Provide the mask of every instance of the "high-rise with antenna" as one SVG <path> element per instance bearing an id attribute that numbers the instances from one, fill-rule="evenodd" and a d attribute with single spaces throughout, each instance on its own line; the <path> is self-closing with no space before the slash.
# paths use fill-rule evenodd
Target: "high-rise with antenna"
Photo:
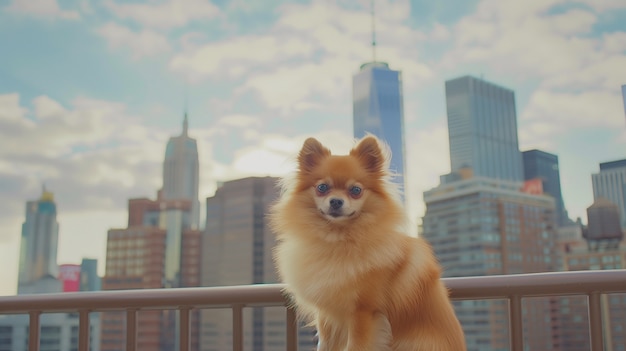
<path id="1" fill-rule="evenodd" d="M 371 16 L 372 36 L 372 56 L 373 58 L 372 62 L 376 62 L 376 40 L 375 19 L 375 5 L 374 0 L 372 0 L 371 3 Z"/>
<path id="2" fill-rule="evenodd" d="M 396 174 L 395 181 L 405 190 L 405 154 L 402 76 L 401 72 L 390 69 L 388 63 L 377 61 L 376 52 L 376 33 L 374 0 L 371 4 L 372 52 L 372 61 L 362 64 L 359 72 L 353 76 L 353 129 L 355 138 L 360 138 L 370 133 L 385 141 L 390 147 L 392 154 L 391 165 L 392 171 Z"/>

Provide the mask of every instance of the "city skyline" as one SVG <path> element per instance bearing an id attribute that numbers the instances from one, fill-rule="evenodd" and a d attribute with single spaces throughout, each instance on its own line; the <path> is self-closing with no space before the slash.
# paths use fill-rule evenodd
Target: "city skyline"
<path id="1" fill-rule="evenodd" d="M 188 83 L 191 133 L 199 144 L 201 202 L 213 194 L 217 182 L 249 176 L 282 175 L 293 167 L 290 161 L 306 136 L 315 136 L 338 152 L 348 151 L 352 140 L 351 80 L 361 64 L 371 59 L 369 2 L 321 2 L 255 5 L 195 1 L 121 4 L 112 1 L 101 4 L 84 1 L 37 8 L 18 0 L 0 6 L 0 44 L 6 49 L 0 67 L 0 156 L 0 253 L 9 267 L 16 266 L 24 201 L 38 196 L 42 180 L 55 194 L 59 212 L 59 263 L 78 263 L 84 257 L 98 258 L 102 273 L 107 229 L 125 226 L 127 199 L 150 196 L 161 186 L 162 157 L 168 138 L 180 132 L 184 86 Z M 626 3 L 584 0 L 567 3 L 548 1 L 537 4 L 485 0 L 451 4 L 432 4 L 426 1 L 376 1 L 377 57 L 403 73 L 407 175 L 407 206 L 414 222 L 425 211 L 421 193 L 437 184 L 439 175 L 449 172 L 444 81 L 468 74 L 511 88 L 516 94 L 520 151 L 537 148 L 559 156 L 563 197 L 571 217 L 586 220 L 585 209 L 593 202 L 591 174 L 597 171 L 599 163 L 625 158 L 626 126 L 620 88 L 625 82 L 617 73 L 626 60 L 623 23 L 626 16 Z M 3 281 L 17 282 L 17 271 L 1 274 Z M 14 293 L 15 285 L 0 290 L 0 294 Z"/>

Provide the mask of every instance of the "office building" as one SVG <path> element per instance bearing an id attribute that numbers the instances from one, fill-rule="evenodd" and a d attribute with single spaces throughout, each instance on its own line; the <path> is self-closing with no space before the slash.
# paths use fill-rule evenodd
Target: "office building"
<path id="1" fill-rule="evenodd" d="M 529 180 L 539 178 L 542 183 L 542 191 L 546 194 L 551 196 L 555 199 L 556 207 L 556 214 L 558 226 L 565 226 L 573 223 L 568 217 L 567 211 L 565 208 L 561 190 L 559 163 L 558 156 L 544 151 L 534 149 L 522 152 L 524 175 L 524 180 Z"/>
<path id="2" fill-rule="evenodd" d="M 62 288 L 60 283 L 57 279 L 59 272 L 57 261 L 57 254 L 59 225 L 56 219 L 57 211 L 53 193 L 48 191 L 44 188 L 41 196 L 38 200 L 26 202 L 26 219 L 22 226 L 18 279 L 18 294 L 44 293 L 61 292 Z"/>
<path id="3" fill-rule="evenodd" d="M 614 230 L 620 230 L 617 215 L 616 206 L 605 199 L 599 198 L 587 209 L 588 221 L 588 228 L 582 230 L 587 232 L 584 239 L 588 245 L 576 245 L 563 252 L 563 270 L 568 271 L 621 269 L 626 268 L 626 246 L 624 245 L 622 233 L 616 235 Z M 590 343 L 588 329 L 588 303 L 586 297 L 563 297 L 559 299 L 559 327 L 562 350 L 573 351 L 585 351 L 590 349 Z M 601 307 L 603 315 L 603 334 L 605 350 L 625 350 L 626 342 L 626 294 L 610 294 L 601 296 Z M 577 240 L 583 240 L 582 234 Z M 604 229 L 612 229 L 605 233 Z M 603 213 L 606 208 L 610 210 Z M 608 226 L 604 227 L 608 221 Z M 606 233 L 610 234 L 607 238 Z"/>
<path id="4" fill-rule="evenodd" d="M 622 228 L 626 228 L 626 159 L 601 163 L 599 173 L 592 174 L 592 183 L 594 200 L 600 198 L 604 198 L 617 205 L 619 209 L 620 219 Z"/>
<path id="5" fill-rule="evenodd" d="M 424 193 L 426 211 L 422 221 L 422 236 L 430 242 L 444 269 L 443 277 L 476 276 L 554 271 L 556 263 L 555 200 L 549 196 L 525 193 L 521 182 L 473 176 L 466 168 L 456 180 L 444 183 Z M 507 303 L 502 300 L 454 301 L 456 312 L 464 330 L 469 351 L 509 350 Z M 530 350 L 553 350 L 558 343 L 552 330 L 555 313 L 554 300 L 547 298 L 534 298 L 523 300 L 524 341 Z"/>
<path id="6" fill-rule="evenodd" d="M 475 176 L 515 181 L 520 181 L 524 179 L 522 159 L 518 144 L 515 96 L 513 91 L 478 78 L 466 76 L 446 81 L 445 86 L 448 129 L 449 136 L 451 171 L 455 172 L 464 167 L 471 167 Z"/>
<path id="7" fill-rule="evenodd" d="M 272 249 L 274 245 L 274 235 L 267 226 L 266 215 L 269 207 L 277 198 L 279 194 L 276 177 L 252 177 L 225 182 L 218 188 L 214 196 L 206 199 L 206 225 L 202 242 L 201 286 L 219 286 L 276 283 L 278 279 L 272 259 Z M 244 310 L 243 330 L 244 334 L 244 350 L 267 351 L 285 350 L 286 311 L 284 307 L 271 307 L 267 308 L 249 308 Z M 232 349 L 232 321 L 230 308 L 226 310 L 207 310 L 202 312 L 201 321 L 201 346 L 203 351 L 224 351 Z M 301 349 L 312 349 L 313 330 L 307 329 L 301 331 Z"/>
<path id="8" fill-rule="evenodd" d="M 371 62 L 362 65 L 359 72 L 353 78 L 353 121 L 354 137 L 360 139 L 369 133 L 374 135 L 388 144 L 392 154 L 390 168 L 398 176 L 393 179 L 404 189 L 405 185 L 405 152 L 404 119 L 402 77 L 401 72 L 390 69 L 387 63 L 381 62 Z"/>
<path id="9" fill-rule="evenodd" d="M 101 290 L 101 279 L 97 272 L 98 268 L 98 259 L 83 258 L 81 263 L 80 276 L 80 291 L 97 291 Z"/>
<path id="10" fill-rule="evenodd" d="M 583 235 L 590 245 L 598 248 L 606 246 L 617 247 L 622 240 L 624 235 L 620 223 L 620 218 L 619 209 L 617 205 L 604 198 L 601 197 L 596 199 L 592 205 L 587 208 L 588 226 Z"/>
<path id="11" fill-rule="evenodd" d="M 190 228 L 191 202 L 187 200 L 165 200 L 161 198 L 154 200 L 141 198 L 129 200 L 129 210 L 128 227 L 123 229 L 112 229 L 108 231 L 105 276 L 102 281 L 102 290 L 111 290 L 162 288 L 174 286 L 181 287 L 198 286 L 199 276 L 200 232 Z M 149 311 L 139 311 L 137 319 L 138 349 L 170 351 L 176 349 L 176 314 L 171 311 Z M 108 351 L 125 349 L 125 312 L 102 312 L 102 335 L 101 350 Z M 192 350 L 198 350 L 197 339 L 198 313 L 192 313 L 191 332 Z M 168 256 L 168 244 L 179 248 L 176 256 Z M 175 278 L 174 285 L 171 277 Z"/>
<path id="12" fill-rule="evenodd" d="M 191 201 L 190 229 L 199 229 L 199 216 L 200 210 L 198 197 L 199 181 L 199 165 L 197 143 L 195 139 L 189 137 L 188 132 L 188 118 L 185 112 L 182 134 L 179 136 L 171 137 L 167 143 L 163 167 L 163 177 L 162 198 L 165 200 L 186 200 Z"/>

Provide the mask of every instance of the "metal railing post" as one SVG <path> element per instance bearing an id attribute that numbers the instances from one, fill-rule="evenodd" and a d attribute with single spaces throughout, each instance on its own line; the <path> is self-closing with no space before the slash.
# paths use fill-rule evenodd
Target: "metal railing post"
<path id="1" fill-rule="evenodd" d="M 588 295 L 589 323 L 591 351 L 604 351 L 604 344 L 602 328 L 602 321 L 601 296 L 600 292 L 594 292 Z"/>
<path id="2" fill-rule="evenodd" d="M 511 295 L 509 301 L 510 334 L 511 342 L 511 347 L 512 351 L 523 351 L 523 335 L 522 306 L 522 300 L 521 296 L 517 295 Z"/>
<path id="3" fill-rule="evenodd" d="M 190 351 L 190 308 L 179 308 L 179 322 L 180 327 L 179 332 L 180 335 L 179 340 L 179 351 Z"/>
<path id="4" fill-rule="evenodd" d="M 30 311 L 29 314 L 29 351 L 40 351 L 40 319 L 41 311 Z"/>
<path id="5" fill-rule="evenodd" d="M 79 310 L 79 327 L 78 350 L 80 351 L 89 351 L 90 327 L 89 310 Z"/>
<path id="6" fill-rule="evenodd" d="M 233 347 L 233 351 L 243 351 L 243 305 L 237 304 L 232 306 L 232 319 L 233 327 L 232 325 Z"/>
<path id="7" fill-rule="evenodd" d="M 126 311 L 126 351 L 135 351 L 137 344 L 137 310 L 130 309 Z"/>
<path id="8" fill-rule="evenodd" d="M 286 312 L 286 344 L 287 350 L 297 350 L 298 342 L 298 324 L 295 309 L 291 307 L 287 307 Z"/>

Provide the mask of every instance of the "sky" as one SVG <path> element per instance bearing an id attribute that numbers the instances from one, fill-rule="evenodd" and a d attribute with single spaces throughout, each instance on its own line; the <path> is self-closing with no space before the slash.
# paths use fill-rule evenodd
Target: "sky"
<path id="1" fill-rule="evenodd" d="M 60 225 L 58 263 L 79 263 L 83 257 L 97 258 L 103 274 L 107 229 L 126 227 L 128 198 L 155 196 L 162 183 L 162 163 L 168 138 L 181 133 L 184 110 L 188 111 L 191 136 L 198 140 L 200 163 L 200 200 L 213 195 L 217 182 L 252 176 L 280 176 L 294 169 L 293 159 L 306 137 L 315 136 L 337 153 L 347 152 L 352 144 L 352 78 L 362 63 L 372 61 L 370 0 L 253 1 L 195 0 L 115 1 L 65 0 L 0 0 L 0 263 L 0 295 L 16 293 L 19 243 L 26 202 L 40 197 L 43 184 L 55 194 Z M 515 91 L 520 150 L 541 149 L 559 156 L 563 197 L 571 217 L 586 220 L 586 209 L 593 201 L 591 174 L 599 172 L 598 163 L 626 158 L 626 120 L 620 87 L 626 83 L 626 2 L 622 0 L 466 0 L 437 1 L 375 0 L 376 58 L 402 72 L 405 114 L 407 210 L 416 227 L 424 213 L 423 192 L 438 185 L 440 175 L 450 172 L 444 81 L 471 74 Z"/>

